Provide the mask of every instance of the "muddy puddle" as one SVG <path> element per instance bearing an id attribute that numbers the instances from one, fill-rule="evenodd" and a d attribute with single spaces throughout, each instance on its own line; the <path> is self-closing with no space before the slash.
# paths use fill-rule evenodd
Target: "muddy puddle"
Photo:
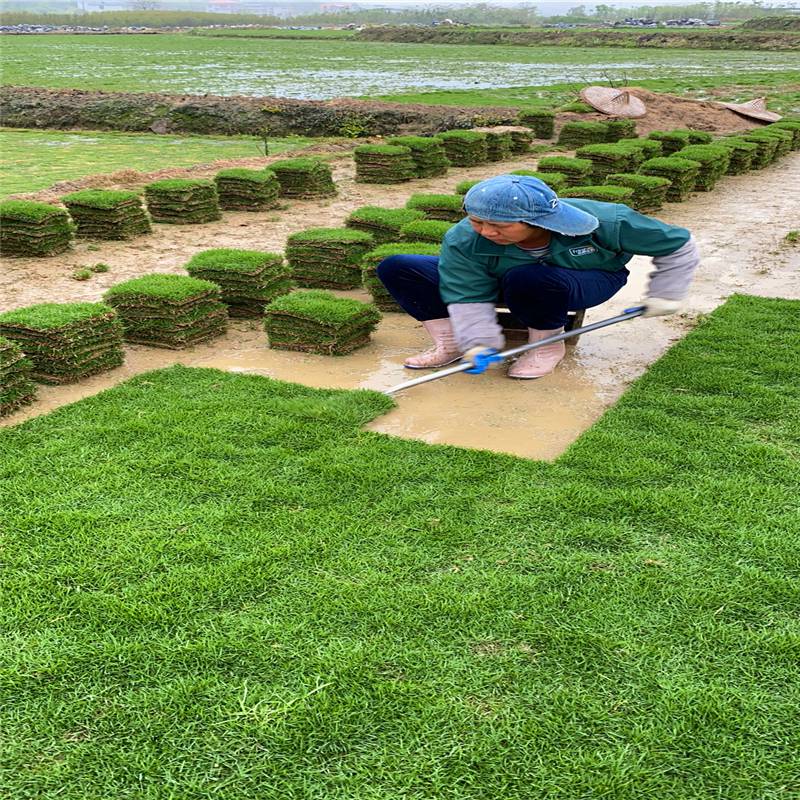
<path id="1" fill-rule="evenodd" d="M 800 247 L 781 242 L 787 231 L 800 228 L 800 198 L 788 188 L 800 184 L 800 154 L 795 153 L 765 170 L 723 180 L 712 193 L 695 195 L 689 202 L 665 207 L 659 218 L 693 229 L 704 257 L 684 314 L 668 318 L 629 321 L 585 335 L 554 374 L 538 381 L 512 381 L 499 370 L 480 376 L 459 375 L 408 390 L 397 396 L 397 407 L 368 426 L 370 430 L 427 442 L 493 450 L 538 459 L 554 459 L 605 411 L 652 362 L 691 327 L 698 314 L 708 312 L 736 292 L 800 299 Z M 444 178 L 415 181 L 397 188 L 354 184 L 351 160 L 333 162 L 340 195 L 330 202 L 298 201 L 285 210 L 260 214 L 226 213 L 222 221 L 201 226 L 156 226 L 156 234 L 127 243 L 79 244 L 73 253 L 49 259 L 6 260 L 0 272 L 0 310 L 46 301 L 99 300 L 105 288 L 121 280 L 151 271 L 182 273 L 182 265 L 197 251 L 220 246 L 282 251 L 288 234 L 310 226 L 340 226 L 350 211 L 367 203 L 399 208 L 414 191 L 451 191 L 459 181 L 534 165 L 530 159 L 452 171 Z M 316 387 L 385 389 L 422 374 L 402 368 L 403 359 L 428 345 L 423 327 L 405 315 L 386 313 L 369 346 L 346 357 L 326 357 L 270 350 L 258 320 L 233 320 L 225 337 L 179 352 L 129 345 L 124 366 L 68 387 L 40 387 L 37 402 L 0 422 L 9 426 L 96 393 L 144 371 L 179 364 L 263 375 Z M 586 323 L 614 315 L 641 299 L 650 267 L 648 258 L 633 259 L 629 284 L 612 301 L 587 313 Z M 101 261 L 109 264 L 111 271 L 82 284 L 69 278 L 76 266 Z M 368 300 L 367 294 L 357 291 L 339 294 Z"/>

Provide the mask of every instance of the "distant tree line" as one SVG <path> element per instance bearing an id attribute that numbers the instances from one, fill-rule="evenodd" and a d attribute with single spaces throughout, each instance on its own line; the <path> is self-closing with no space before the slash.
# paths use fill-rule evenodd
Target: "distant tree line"
<path id="1" fill-rule="evenodd" d="M 533 4 L 516 7 L 502 7 L 484 3 L 461 7 L 424 7 L 393 12 L 381 9 L 309 14 L 287 18 L 249 14 L 223 14 L 192 11 L 160 10 L 167 0 L 131 0 L 131 11 L 37 13 L 27 10 L 9 10 L 8 5 L 0 14 L 0 24 L 9 25 L 29 24 L 76 25 L 91 27 L 199 27 L 217 25 L 312 26 L 390 24 L 430 24 L 448 19 L 475 25 L 529 27 L 558 22 L 578 24 L 621 21 L 626 18 L 648 18 L 662 21 L 673 18 L 688 18 L 738 20 L 785 14 L 785 8 L 768 6 L 760 2 L 703 2 L 683 5 L 620 7 L 601 4 L 589 11 L 585 5 L 577 5 L 561 16 L 541 17 Z M 46 0 L 35 5 L 39 8 L 46 7 Z"/>

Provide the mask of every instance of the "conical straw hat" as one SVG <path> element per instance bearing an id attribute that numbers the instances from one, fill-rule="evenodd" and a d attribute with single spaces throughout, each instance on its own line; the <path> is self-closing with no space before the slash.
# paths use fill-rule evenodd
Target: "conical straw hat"
<path id="1" fill-rule="evenodd" d="M 644 102 L 627 91 L 608 87 L 590 86 L 581 90 L 580 95 L 583 100 L 594 108 L 605 114 L 618 117 L 635 118 L 643 117 L 646 113 L 646 107 Z"/>
<path id="2" fill-rule="evenodd" d="M 740 104 L 723 103 L 725 107 L 743 116 L 769 122 L 775 122 L 781 120 L 782 116 L 766 109 L 766 98 L 762 97 Z"/>

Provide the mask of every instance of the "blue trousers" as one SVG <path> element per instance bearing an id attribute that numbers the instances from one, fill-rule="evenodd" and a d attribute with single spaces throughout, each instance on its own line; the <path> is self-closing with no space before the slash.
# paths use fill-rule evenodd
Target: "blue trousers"
<path id="1" fill-rule="evenodd" d="M 513 316 L 530 328 L 549 331 L 563 326 L 567 323 L 567 312 L 596 306 L 606 301 L 625 285 L 629 273 L 626 268 L 615 272 L 600 270 L 575 270 L 539 262 L 514 267 L 505 273 L 501 281 L 501 294 L 496 300 L 497 304 L 508 307 Z M 433 256 L 411 255 L 396 255 L 383 260 L 377 268 L 377 275 L 391 295 L 408 314 L 420 321 L 448 317 L 448 310 L 439 293 L 438 258 Z"/>

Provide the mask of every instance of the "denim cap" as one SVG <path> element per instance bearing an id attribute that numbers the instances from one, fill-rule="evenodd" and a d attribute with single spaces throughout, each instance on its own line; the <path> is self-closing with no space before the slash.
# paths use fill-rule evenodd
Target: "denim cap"
<path id="1" fill-rule="evenodd" d="M 597 218 L 573 206 L 561 202 L 553 190 L 545 183 L 535 177 L 505 174 L 482 181 L 469 189 L 465 196 L 463 206 L 468 215 L 487 221 L 504 223 L 523 222 L 568 236 L 588 234 L 598 227 L 599 222 Z"/>

